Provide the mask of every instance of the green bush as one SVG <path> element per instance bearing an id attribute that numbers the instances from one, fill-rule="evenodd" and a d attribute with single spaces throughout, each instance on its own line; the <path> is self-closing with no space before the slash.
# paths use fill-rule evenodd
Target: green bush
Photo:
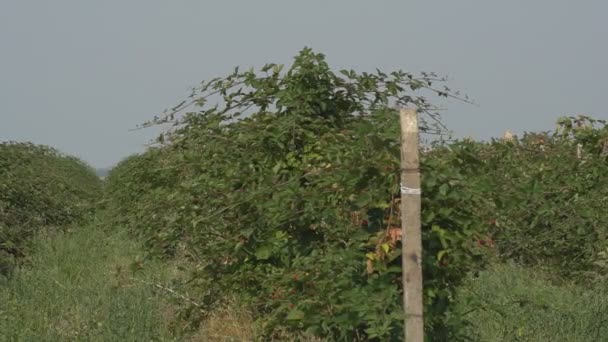
<path id="1" fill-rule="evenodd" d="M 5 142 L 0 144 L 0 260 L 0 264 L 4 264 L 5 271 L 9 269 L 10 259 L 25 255 L 24 249 L 29 238 L 43 227 L 54 229 L 81 219 L 92 210 L 91 204 L 97 199 L 101 191 L 99 179 L 95 175 L 92 169 L 76 158 L 63 155 L 51 148 L 25 143 Z"/>
<path id="2" fill-rule="evenodd" d="M 434 90 L 435 75 L 417 78 L 403 72 L 367 74 L 350 71 L 332 72 L 322 56 L 305 49 L 285 73 L 280 65 L 268 64 L 260 72 L 239 72 L 205 83 L 186 101 L 152 124 L 174 122 L 175 129 L 159 137 L 159 146 L 124 161 L 111 172 L 107 185 L 108 217 L 143 239 L 153 255 L 186 258 L 193 265 L 189 291 L 205 308 L 212 308 L 222 297 L 240 298 L 258 318 L 264 338 L 277 338 L 275 331 L 304 331 L 333 340 L 401 340 L 402 331 L 400 243 L 386 233 L 399 225 L 399 121 L 392 104 L 416 104 L 424 114 L 431 108 L 426 99 L 406 91 Z M 430 340 L 453 341 L 463 337 L 459 328 L 467 327 L 446 316 L 454 299 L 454 290 L 468 273 L 482 270 L 490 260 L 515 260 L 527 266 L 543 266 L 572 280 L 583 275 L 594 278 L 606 270 L 605 241 L 608 213 L 602 206 L 607 197 L 606 148 L 607 130 L 603 123 L 581 117 L 561 119 L 555 133 L 527 134 L 520 139 L 485 142 L 459 141 L 438 144 L 421 155 L 424 293 L 426 331 Z M 191 306 L 182 313 L 195 322 L 205 318 Z M 174 120 L 176 114 L 194 103 L 202 108 Z M 432 131 L 432 116 L 422 116 L 421 130 Z M 206 103 L 213 98 L 218 104 L 209 108 Z M 440 96 L 450 96 L 448 92 L 436 91 Z"/>
<path id="3" fill-rule="evenodd" d="M 495 141 L 486 144 L 470 143 L 471 150 L 482 162 L 475 165 L 471 175 L 487 185 L 486 195 L 495 206 L 491 234 L 503 260 L 513 260 L 529 266 L 541 265 L 549 267 L 560 275 L 585 281 L 602 271 L 597 265 L 598 254 L 607 248 L 606 239 L 608 235 L 608 211 L 604 208 L 608 195 L 608 179 L 606 153 L 608 129 L 604 124 L 584 117 L 561 119 L 554 133 L 527 134 L 523 137 L 509 142 Z"/>
<path id="4" fill-rule="evenodd" d="M 198 290 L 200 302 L 210 308 L 225 296 L 237 296 L 254 311 L 268 339 L 278 330 L 303 330 L 335 340 L 400 340 L 402 335 L 400 245 L 384 233 L 392 226 L 398 227 L 399 131 L 398 115 L 389 106 L 390 101 L 404 104 L 414 102 L 424 111 L 428 106 L 424 98 L 410 96 L 404 90 L 431 89 L 431 76 L 416 78 L 402 72 L 369 74 L 343 71 L 344 78 L 331 72 L 322 55 L 304 49 L 286 73 L 277 65 L 268 65 L 261 76 L 253 72 L 238 73 L 204 84 L 201 96 L 193 96 L 197 104 L 203 105 L 208 96 L 220 95 L 222 106 L 185 114 L 174 131 L 161 137 L 162 146 L 126 160 L 110 172 L 107 189 L 109 216 L 145 239 L 150 250 L 165 256 L 185 256 L 197 265 L 190 282 Z M 428 331 L 448 338 L 444 317 L 454 287 L 468 270 L 480 267 L 485 252 L 474 243 L 475 237 L 484 233 L 488 226 L 476 219 L 489 204 L 474 185 L 465 183 L 464 162 L 455 155 L 442 159 L 424 159 L 424 254 L 426 312 Z M 431 126 L 423 121 L 422 128 L 427 131 Z M 192 319 L 196 320 L 196 310 L 192 310 Z"/>

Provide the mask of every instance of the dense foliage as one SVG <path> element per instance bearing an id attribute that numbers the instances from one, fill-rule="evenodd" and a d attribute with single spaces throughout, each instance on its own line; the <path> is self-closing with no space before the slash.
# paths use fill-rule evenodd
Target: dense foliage
<path id="1" fill-rule="evenodd" d="M 25 143 L 4 142 L 0 144 L 0 263 L 4 271 L 8 271 L 11 258 L 25 255 L 24 247 L 29 238 L 44 226 L 51 229 L 62 226 L 83 218 L 91 209 L 91 204 L 99 197 L 101 189 L 99 180 L 95 175 L 92 169 L 76 158 L 64 155 L 51 148 Z"/>
<path id="2" fill-rule="evenodd" d="M 402 321 L 400 291 L 399 243 L 389 232 L 399 226 L 398 199 L 399 155 L 398 117 L 388 101 L 404 104 L 415 102 L 423 111 L 429 107 L 423 97 L 408 96 L 405 90 L 430 89 L 433 81 L 428 75 L 418 79 L 404 72 L 367 74 L 343 71 L 344 78 L 331 72 L 321 55 L 304 50 L 285 74 L 278 65 L 267 65 L 268 74 L 260 76 L 251 71 L 232 75 L 203 85 L 202 94 L 194 99 L 201 106 L 208 94 L 219 93 L 221 105 L 184 115 L 173 132 L 162 137 L 168 143 L 122 162 L 109 174 L 108 193 L 113 217 L 146 239 L 150 248 L 163 255 L 185 255 L 198 264 L 191 281 L 201 286 L 200 302 L 210 306 L 227 294 L 237 295 L 255 311 L 268 335 L 280 329 L 302 329 L 337 340 L 400 338 Z M 452 288 L 472 264 L 484 262 L 479 256 L 466 250 L 478 248 L 471 240 L 485 229 L 476 212 L 485 206 L 483 196 L 467 190 L 460 170 L 452 166 L 458 159 L 426 160 L 423 169 L 434 177 L 425 177 L 425 256 L 427 320 L 430 331 L 440 333 Z M 432 125 L 422 121 L 422 129 L 429 130 Z"/>
<path id="3" fill-rule="evenodd" d="M 175 128 L 159 138 L 160 145 L 122 162 L 110 173 L 107 191 L 109 217 L 146 241 L 151 252 L 164 257 L 185 258 L 192 271 L 188 292 L 199 302 L 182 313 L 193 322 L 204 318 L 204 312 L 225 297 L 237 297 L 253 311 L 266 338 L 278 338 L 277 331 L 305 331 L 334 340 L 401 340 L 400 244 L 393 228 L 399 226 L 399 122 L 393 105 L 416 104 L 424 114 L 431 108 L 423 96 L 412 96 L 410 91 L 431 91 L 441 96 L 451 96 L 449 89 L 434 90 L 435 75 L 416 77 L 402 72 L 369 74 L 343 70 L 339 76 L 331 71 L 322 56 L 305 49 L 285 73 L 280 65 L 268 64 L 261 73 L 235 71 L 232 75 L 205 83 L 185 102 L 152 123 L 175 122 Z M 522 263 L 547 266 L 565 276 L 601 274 L 606 247 L 604 239 L 608 215 L 601 205 L 606 198 L 605 152 L 607 129 L 602 123 L 579 118 L 565 118 L 555 133 L 528 134 L 521 139 L 483 143 L 468 140 L 437 145 L 422 156 L 425 323 L 431 340 L 456 340 L 465 324 L 449 312 L 458 285 L 470 271 L 478 271 L 491 260 L 515 260 Z M 423 131 L 432 132 L 435 115 L 420 123 Z M 173 119 L 190 104 L 200 105 L 201 109 Z M 205 105 L 211 99 L 217 100 L 215 107 Z"/>
<path id="4" fill-rule="evenodd" d="M 496 141 L 487 144 L 471 143 L 462 143 L 480 162 L 474 165 L 473 176 L 487 185 L 486 194 L 495 207 L 491 233 L 501 258 L 513 260 L 526 265 L 535 266 L 540 264 L 551 267 L 555 273 L 572 279 L 587 280 L 602 271 L 598 261 L 599 253 L 605 250 L 608 231 L 608 212 L 605 208 L 605 202 L 608 198 L 608 175 L 606 171 L 608 152 L 608 128 L 604 122 L 582 117 L 561 118 L 554 133 L 530 133 L 512 141 Z"/>

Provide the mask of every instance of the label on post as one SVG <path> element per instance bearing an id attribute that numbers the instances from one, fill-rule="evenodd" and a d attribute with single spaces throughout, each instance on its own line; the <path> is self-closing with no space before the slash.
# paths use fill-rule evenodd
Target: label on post
<path id="1" fill-rule="evenodd" d="M 413 188 L 409 188 L 401 184 L 400 189 L 402 194 L 411 195 L 420 195 L 421 193 L 421 189 Z"/>

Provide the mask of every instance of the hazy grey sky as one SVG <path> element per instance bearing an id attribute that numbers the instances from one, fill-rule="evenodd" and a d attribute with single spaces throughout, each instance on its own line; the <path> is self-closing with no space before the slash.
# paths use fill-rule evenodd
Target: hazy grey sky
<path id="1" fill-rule="evenodd" d="M 71 0 L 0 0 L 0 140 L 26 140 L 53 146 L 82 158 L 97 167 L 109 166 L 130 154 L 138 151 L 157 134 L 150 130 L 132 132 L 128 130 L 177 103 L 201 80 L 224 75 L 237 66 L 260 66 L 267 62 L 288 63 L 304 45 L 326 54 L 332 67 L 367 70 L 377 67 L 383 70 L 434 71 L 450 78 L 449 86 L 466 92 L 478 103 L 478 107 L 452 101 L 446 102 L 445 123 L 459 136 L 469 135 L 480 138 L 500 135 L 506 128 L 516 132 L 553 129 L 556 118 L 561 115 L 585 113 L 600 118 L 608 118 L 605 100 L 608 77 L 608 1 L 543 0 L 377 1 L 364 0 L 322 1 L 261 0 L 257 1 L 133 0 Z"/>

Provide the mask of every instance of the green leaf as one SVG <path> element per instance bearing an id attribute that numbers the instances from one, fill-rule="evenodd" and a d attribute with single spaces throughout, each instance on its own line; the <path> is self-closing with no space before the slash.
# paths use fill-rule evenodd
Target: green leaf
<path id="1" fill-rule="evenodd" d="M 256 250 L 255 255 L 258 260 L 266 260 L 270 258 L 272 254 L 272 249 L 268 246 L 261 246 Z"/>
<path id="2" fill-rule="evenodd" d="M 441 259 L 442 259 L 444 255 L 446 255 L 448 251 L 446 250 L 442 250 L 437 253 L 437 261 L 441 261 Z"/>
<path id="3" fill-rule="evenodd" d="M 385 243 L 381 245 L 382 250 L 386 253 L 388 253 L 390 250 L 390 246 L 386 243 Z"/>
<path id="4" fill-rule="evenodd" d="M 292 309 L 288 314 L 286 318 L 288 319 L 286 320 L 301 320 L 305 317 L 305 313 L 302 311 L 298 309 Z"/>

